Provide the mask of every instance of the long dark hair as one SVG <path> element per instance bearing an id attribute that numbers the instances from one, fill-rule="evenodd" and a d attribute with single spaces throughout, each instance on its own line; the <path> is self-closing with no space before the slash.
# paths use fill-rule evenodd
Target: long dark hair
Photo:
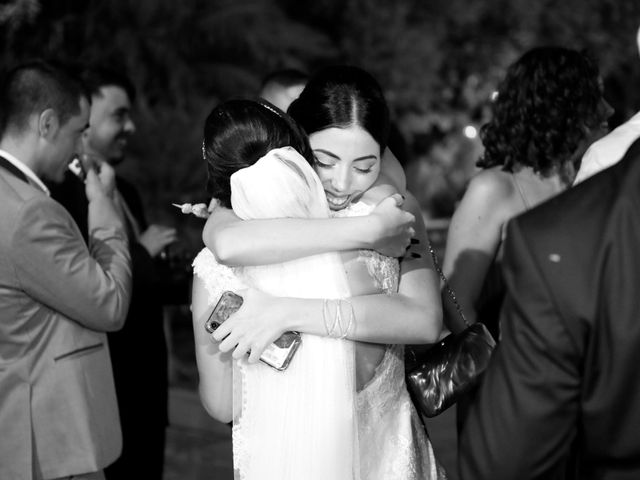
<path id="1" fill-rule="evenodd" d="M 389 133 L 389 111 L 381 88 L 375 79 L 365 71 L 357 67 L 341 65 L 326 67 L 313 75 L 298 98 L 292 102 L 288 110 L 289 114 L 305 131 L 308 135 L 331 127 L 344 128 L 356 125 L 367 131 L 379 145 L 382 153 L 386 147 Z"/>
<path id="2" fill-rule="evenodd" d="M 599 73 L 596 63 L 585 53 L 560 47 L 539 47 L 529 51 L 509 67 L 492 106 L 493 119 L 481 128 L 481 137 L 486 151 L 478 163 L 480 167 L 487 168 L 499 165 L 509 172 L 518 164 L 532 167 L 536 173 L 545 173 L 569 160 L 587 134 L 587 127 L 593 127 L 603 121 L 598 110 L 602 95 L 598 81 Z"/>
<path id="3" fill-rule="evenodd" d="M 206 119 L 204 129 L 203 156 L 207 163 L 208 180 L 207 185 L 208 193 L 226 207 L 231 208 L 231 195 L 230 178 L 232 174 L 241 169 L 252 165 L 271 150 L 280 147 L 291 146 L 311 163 L 312 155 L 306 135 L 288 115 L 266 101 L 258 100 L 233 99 L 216 106 Z"/>

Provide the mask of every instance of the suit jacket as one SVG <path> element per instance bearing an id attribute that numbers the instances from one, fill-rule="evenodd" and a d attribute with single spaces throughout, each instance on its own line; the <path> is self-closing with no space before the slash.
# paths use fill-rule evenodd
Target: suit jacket
<path id="1" fill-rule="evenodd" d="M 0 339 L 0 479 L 31 479 L 33 470 L 39 470 L 44 478 L 54 478 L 99 470 L 115 460 L 121 449 L 121 435 L 109 354 L 105 332 L 122 326 L 128 308 L 131 283 L 130 259 L 123 225 L 112 210 L 92 206 L 89 222 L 91 233 L 87 247 L 76 224 L 64 208 L 10 169 L 0 167 Z"/>
<path id="2" fill-rule="evenodd" d="M 167 280 L 168 276 L 158 261 L 152 258 L 143 245 L 138 242 L 131 222 L 126 221 L 129 240 L 129 250 L 132 261 L 132 286 L 131 301 L 124 327 L 120 331 L 108 333 L 108 338 L 125 443 L 125 450 L 131 449 L 136 460 L 142 463 L 154 461 L 147 458 L 136 436 L 153 431 L 163 430 L 168 422 L 168 369 L 166 341 L 163 326 L 163 303 L 175 294 Z M 64 183 L 50 186 L 52 197 L 58 200 L 71 214 L 86 237 L 87 201 L 83 185 L 73 174 L 67 174 Z M 148 226 L 139 194 L 132 184 L 118 176 L 116 182 L 118 192 L 126 204 L 140 231 L 144 232 Z M 182 300 L 187 299 L 186 288 L 178 288 L 185 291 Z"/>
<path id="3" fill-rule="evenodd" d="M 484 377 L 479 396 L 470 413 L 460 440 L 460 474 L 463 479 L 640 479 L 640 253 L 640 144 L 635 142 L 620 163 L 511 222 L 506 240 L 504 261 L 507 295 L 501 318 L 502 340 Z"/>

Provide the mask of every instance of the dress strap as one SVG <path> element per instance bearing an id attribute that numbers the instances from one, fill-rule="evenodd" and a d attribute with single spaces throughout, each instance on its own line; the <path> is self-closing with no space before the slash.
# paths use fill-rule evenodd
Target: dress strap
<path id="1" fill-rule="evenodd" d="M 520 196 L 522 199 L 526 209 L 527 210 L 531 209 L 531 205 L 529 201 L 527 199 L 524 193 L 524 191 L 517 177 L 514 173 L 511 173 L 511 177 L 518 191 Z"/>

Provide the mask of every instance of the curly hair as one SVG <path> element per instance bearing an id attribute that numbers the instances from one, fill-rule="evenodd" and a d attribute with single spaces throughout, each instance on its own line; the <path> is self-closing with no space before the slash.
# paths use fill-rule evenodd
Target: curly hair
<path id="1" fill-rule="evenodd" d="M 603 121 L 599 106 L 602 97 L 598 67 L 586 53 L 559 47 L 539 47 L 529 51 L 507 69 L 506 76 L 499 87 L 497 97 L 492 106 L 493 119 L 483 126 L 480 133 L 485 150 L 483 157 L 477 163 L 478 167 L 487 168 L 500 165 L 504 171 L 512 171 L 515 165 L 531 166 L 536 173 L 546 173 L 570 160 L 582 140 L 586 138 L 589 130 Z"/>

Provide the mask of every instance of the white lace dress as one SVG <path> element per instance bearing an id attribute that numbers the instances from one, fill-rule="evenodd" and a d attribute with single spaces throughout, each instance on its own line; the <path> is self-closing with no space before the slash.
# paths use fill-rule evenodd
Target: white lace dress
<path id="1" fill-rule="evenodd" d="M 436 460 L 432 447 L 408 393 L 405 382 L 404 359 L 404 345 L 388 345 L 382 360 L 376 369 L 374 376 L 356 396 L 360 458 L 360 474 L 362 480 L 404 480 L 445 479 L 446 475 Z M 397 259 L 384 256 L 370 250 L 361 250 L 360 259 L 365 262 L 368 271 L 381 291 L 385 293 L 397 293 L 399 278 L 399 264 Z M 334 212 L 334 216 L 355 216 L 368 214 L 374 207 L 358 202 L 339 212 Z"/>
<path id="2" fill-rule="evenodd" d="M 415 480 L 444 478 L 436 463 L 431 446 L 408 395 L 404 381 L 403 347 L 399 345 L 388 346 L 371 380 L 356 395 L 354 355 L 354 342 L 303 334 L 301 347 L 286 371 L 278 372 L 259 362 L 251 365 L 243 359 L 234 362 L 234 415 L 233 438 L 234 470 L 236 480 Z M 252 166 L 241 170 L 231 177 L 233 209 L 242 218 L 326 218 L 329 213 L 321 183 L 307 162 L 293 150 L 285 148 L 272 151 Z M 194 273 L 204 281 L 210 303 L 215 304 L 223 290 L 240 290 L 244 283 L 273 295 L 306 298 L 343 298 L 351 296 L 340 255 L 334 253 L 315 256 L 275 265 L 231 269 L 218 264 L 211 252 L 205 249 L 194 260 Z M 397 291 L 399 276 L 398 261 L 369 251 L 361 251 L 369 273 L 375 279 L 379 290 L 389 293 Z M 370 207 L 358 203 L 339 215 L 359 215 L 368 213 Z"/>

